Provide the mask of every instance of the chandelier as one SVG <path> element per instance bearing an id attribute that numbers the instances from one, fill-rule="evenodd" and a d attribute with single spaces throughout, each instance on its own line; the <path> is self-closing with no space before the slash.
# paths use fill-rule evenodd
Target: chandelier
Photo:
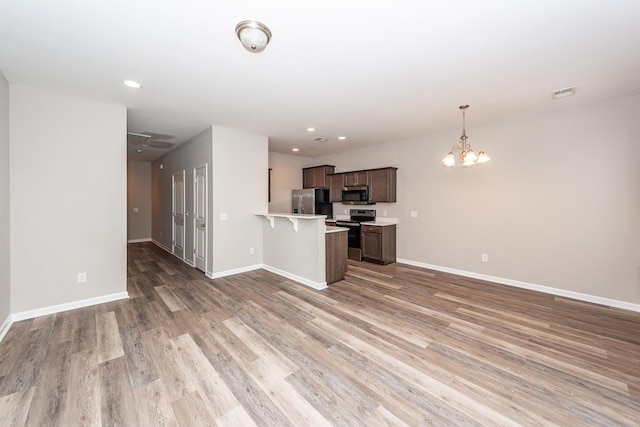
<path id="1" fill-rule="evenodd" d="M 460 138 L 460 144 L 453 146 L 447 156 L 442 160 L 442 164 L 447 167 L 454 167 L 457 163 L 453 152 L 459 152 L 459 158 L 464 167 L 487 163 L 490 159 L 484 151 L 481 151 L 476 155 L 467 142 L 468 138 L 466 134 L 465 123 L 465 112 L 469 105 L 462 105 L 459 107 L 462 111 L 463 115 L 463 121 L 462 134 Z"/>

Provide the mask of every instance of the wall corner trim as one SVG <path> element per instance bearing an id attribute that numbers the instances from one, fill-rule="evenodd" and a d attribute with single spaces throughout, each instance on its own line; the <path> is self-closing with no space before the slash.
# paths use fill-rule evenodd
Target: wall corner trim
<path id="1" fill-rule="evenodd" d="M 252 265 L 223 271 L 212 273 L 214 272 L 209 272 L 205 273 L 206 277 L 213 279 L 220 278 L 228 276 L 247 272 L 259 269 L 263 267 L 261 264 Z"/>
<path id="2" fill-rule="evenodd" d="M 158 241 L 154 239 L 151 239 L 152 244 L 153 243 L 162 249 L 171 254 L 173 254 L 173 251 L 169 248 Z"/>
<path id="3" fill-rule="evenodd" d="M 596 304 L 628 310 L 638 312 L 640 312 L 640 304 L 636 304 L 624 301 L 617 300 L 576 292 L 540 285 L 509 279 L 445 267 L 404 259 L 397 259 L 397 262 L 415 266 L 463 276 L 496 283 L 515 287 L 522 288 L 559 296 Z"/>
<path id="4" fill-rule="evenodd" d="M 13 323 L 11 315 L 9 315 L 5 320 L 0 327 L 0 342 L 1 342 Z"/>
<path id="5" fill-rule="evenodd" d="M 128 292 L 121 292 L 119 293 L 111 294 L 98 297 L 75 301 L 37 309 L 11 314 L 11 322 L 19 321 L 70 310 L 74 309 L 81 308 L 118 300 L 129 298 Z"/>

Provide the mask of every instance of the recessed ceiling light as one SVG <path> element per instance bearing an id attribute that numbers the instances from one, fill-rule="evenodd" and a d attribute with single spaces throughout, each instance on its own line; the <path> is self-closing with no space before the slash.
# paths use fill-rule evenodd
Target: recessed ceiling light
<path id="1" fill-rule="evenodd" d="M 124 80 L 123 83 L 127 86 L 133 88 L 141 88 L 141 84 L 135 81 L 131 80 Z"/>
<path id="2" fill-rule="evenodd" d="M 293 153 L 294 152 L 298 152 L 299 150 L 299 148 L 292 148 Z"/>
<path id="3" fill-rule="evenodd" d="M 345 140 L 346 138 L 346 136 L 339 136 L 338 139 L 341 140 Z"/>
<path id="4" fill-rule="evenodd" d="M 307 131 L 310 132 L 314 132 L 315 130 L 315 128 L 311 127 L 307 128 Z"/>

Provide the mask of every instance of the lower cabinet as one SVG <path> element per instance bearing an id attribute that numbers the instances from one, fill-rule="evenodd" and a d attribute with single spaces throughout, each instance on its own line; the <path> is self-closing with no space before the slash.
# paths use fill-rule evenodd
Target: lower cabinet
<path id="1" fill-rule="evenodd" d="M 363 260 L 370 261 L 382 264 L 388 264 L 396 261 L 396 225 L 377 226 L 367 225 L 362 225 L 361 243 Z"/>
<path id="2" fill-rule="evenodd" d="M 348 248 L 347 231 L 339 231 L 341 232 L 325 233 L 326 249 L 325 253 L 326 269 L 326 279 L 327 285 L 344 279 L 347 268 L 347 254 Z"/>

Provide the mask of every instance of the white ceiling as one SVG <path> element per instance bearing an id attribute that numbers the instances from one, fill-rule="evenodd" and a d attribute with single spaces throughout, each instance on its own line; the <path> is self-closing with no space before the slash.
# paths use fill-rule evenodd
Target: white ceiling
<path id="1" fill-rule="evenodd" d="M 472 105 L 467 114 L 467 128 L 484 123 L 640 93 L 640 0 L 449 0 L 445 1 L 317 0 L 236 0 L 232 1 L 100 0 L 0 0 L 0 69 L 10 82 L 128 107 L 128 132 L 175 136 L 160 140 L 181 143 L 213 124 L 268 136 L 270 150 L 290 154 L 293 147 L 300 147 L 299 155 L 316 156 L 415 137 L 450 128 L 453 140 L 457 139 L 461 122 L 458 105 L 465 103 Z M 235 34 L 235 24 L 246 19 L 260 20 L 270 28 L 274 37 L 264 52 L 255 55 L 243 49 Z M 130 160 L 148 160 L 166 151 L 137 146 L 130 150 Z M 575 96 L 552 101 L 550 91 L 576 85 Z M 138 80 L 144 87 L 132 90 L 122 84 L 123 79 Z M 329 138 L 325 144 L 312 141 L 317 136 Z M 307 133 L 306 127 L 316 127 L 316 133 Z"/>

